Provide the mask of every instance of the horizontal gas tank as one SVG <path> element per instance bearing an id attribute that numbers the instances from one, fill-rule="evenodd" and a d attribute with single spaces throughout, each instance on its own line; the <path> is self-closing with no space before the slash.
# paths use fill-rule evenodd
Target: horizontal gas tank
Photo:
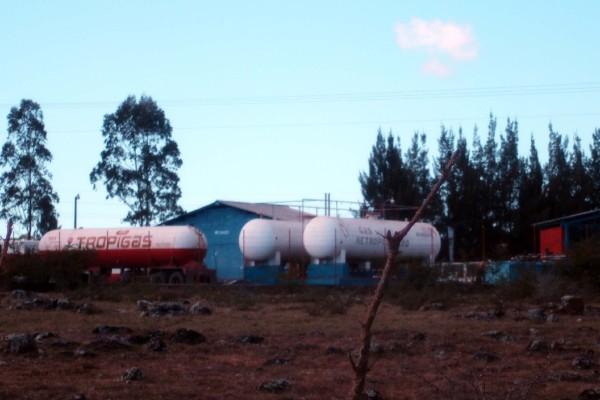
<path id="1" fill-rule="evenodd" d="M 95 253 L 95 262 L 98 266 L 109 265 L 136 266 L 181 265 L 191 261 L 201 262 L 206 254 L 207 244 L 205 236 L 198 230 L 190 226 L 160 226 L 156 227 L 91 228 L 87 229 L 60 229 L 50 231 L 43 236 L 39 243 L 39 252 L 44 253 L 73 250 L 89 250 Z"/>
<path id="2" fill-rule="evenodd" d="M 363 260 L 378 259 L 386 257 L 386 243 L 382 236 L 388 231 L 394 232 L 402 230 L 409 222 L 403 221 L 323 217 L 316 217 L 307 224 L 303 236 L 305 248 L 311 257 L 319 259 L 331 259 L 339 256 L 344 249 L 346 259 L 359 259 Z M 400 256 L 435 259 L 440 249 L 440 235 L 433 225 L 426 223 L 416 223 L 399 245 Z"/>
<path id="3" fill-rule="evenodd" d="M 296 221 L 286 221 L 262 219 L 253 219 L 246 223 L 242 229 L 239 236 L 239 247 L 245 259 L 253 261 L 264 261 L 272 259 L 279 251 L 282 260 L 306 257 L 308 257 L 303 245 L 303 230 L 308 222 Z"/>

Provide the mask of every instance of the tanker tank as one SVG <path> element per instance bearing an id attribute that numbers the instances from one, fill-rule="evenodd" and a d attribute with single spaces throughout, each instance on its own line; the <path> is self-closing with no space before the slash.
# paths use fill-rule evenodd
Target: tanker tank
<path id="1" fill-rule="evenodd" d="M 244 258 L 252 264 L 261 263 L 271 265 L 278 265 L 282 262 L 292 260 L 296 260 L 308 257 L 303 245 L 303 231 L 308 222 L 298 221 L 290 221 L 259 219 L 253 219 L 246 223 L 241 230 L 239 237 L 239 246 Z"/>
<path id="2" fill-rule="evenodd" d="M 93 273 L 104 274 L 112 268 L 131 269 L 141 268 L 153 273 L 156 281 L 163 281 L 171 283 L 180 283 L 186 280 L 187 275 L 196 277 L 198 273 L 206 270 L 203 261 L 207 251 L 207 242 L 203 233 L 190 226 L 160 226 L 156 227 L 89 228 L 85 229 L 58 229 L 50 231 L 41 238 L 38 248 L 41 255 L 57 252 L 77 250 L 90 251 L 92 256 L 88 270 Z"/>
<path id="3" fill-rule="evenodd" d="M 307 224 L 303 237 L 305 249 L 314 260 L 333 260 L 337 262 L 346 262 L 346 260 L 373 260 L 386 258 L 386 243 L 382 235 L 389 231 L 393 232 L 402 230 L 409 222 L 401 221 L 323 217 L 316 217 Z M 440 251 L 440 235 L 433 225 L 427 223 L 417 222 L 400 244 L 399 248 L 401 257 L 425 258 L 432 262 Z"/>

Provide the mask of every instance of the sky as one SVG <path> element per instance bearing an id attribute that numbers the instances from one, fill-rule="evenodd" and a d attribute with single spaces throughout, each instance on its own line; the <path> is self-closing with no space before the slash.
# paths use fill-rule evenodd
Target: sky
<path id="1" fill-rule="evenodd" d="M 107 199 L 101 184 L 94 190 L 88 175 L 99 160 L 103 146 L 101 128 L 104 115 L 112 113 L 128 95 L 150 95 L 167 114 L 184 163 L 179 172 L 183 209 L 190 211 L 219 199 L 264 202 L 319 198 L 328 191 L 333 199 L 355 201 L 362 200 L 358 176 L 365 169 L 379 128 L 398 136 L 406 149 L 414 132 L 426 132 L 431 156 L 437 155 L 437 140 L 442 123 L 456 131 L 461 126 L 469 142 L 475 125 L 485 137 L 490 111 L 497 115 L 500 134 L 508 117 L 519 120 L 521 154 L 526 156 L 532 134 L 543 162 L 547 158 L 548 124 L 566 136 L 579 135 L 587 152 L 593 130 L 600 125 L 600 53 L 598 49 L 600 3 L 595 1 L 376 1 L 220 1 L 0 1 L 0 143 L 6 139 L 6 114 L 25 97 L 38 102 L 43 110 L 49 148 L 54 158 L 49 167 L 58 196 L 59 225 L 72 227 L 74 196 L 79 193 L 78 224 L 85 227 L 121 226 L 127 209 L 116 199 Z"/>

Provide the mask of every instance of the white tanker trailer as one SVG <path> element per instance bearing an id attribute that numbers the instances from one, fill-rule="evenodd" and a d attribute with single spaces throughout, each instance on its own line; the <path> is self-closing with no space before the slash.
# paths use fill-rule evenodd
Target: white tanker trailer
<path id="1" fill-rule="evenodd" d="M 242 229 L 239 236 L 239 246 L 245 260 L 249 262 L 251 266 L 258 264 L 279 265 L 283 262 L 292 260 L 307 259 L 308 255 L 305 250 L 303 244 L 303 230 L 307 226 L 307 222 L 260 219 L 253 219 L 246 223 Z"/>
<path id="2" fill-rule="evenodd" d="M 386 257 L 386 243 L 382 235 L 389 231 L 393 232 L 402 230 L 409 222 L 401 221 L 323 217 L 315 217 L 306 226 L 303 237 L 305 249 L 313 259 L 313 263 L 317 264 L 323 261 L 331 261 L 343 263 L 349 260 L 366 261 L 377 260 Z M 400 244 L 399 248 L 401 257 L 411 257 L 427 259 L 432 262 L 440 251 L 440 235 L 433 225 L 426 223 L 416 223 Z"/>
<path id="3" fill-rule="evenodd" d="M 153 227 L 94 228 L 90 229 L 59 229 L 50 231 L 41 238 L 38 248 L 41 255 L 74 250 L 89 251 L 91 256 L 87 270 L 91 276 L 110 276 L 114 269 L 130 272 L 142 270 L 149 274 L 152 280 L 157 282 L 182 283 L 186 281 L 199 280 L 203 281 L 210 280 L 213 274 L 205 267 L 203 260 L 207 251 L 207 242 L 205 236 L 198 230 L 190 226 L 160 226 Z"/>

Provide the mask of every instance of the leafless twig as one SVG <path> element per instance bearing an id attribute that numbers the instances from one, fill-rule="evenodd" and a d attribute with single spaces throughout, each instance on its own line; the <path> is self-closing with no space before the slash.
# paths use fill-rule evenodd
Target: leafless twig
<path id="1" fill-rule="evenodd" d="M 351 392 L 349 398 L 353 400 L 359 400 L 363 392 L 367 374 L 369 370 L 369 355 L 371 343 L 371 328 L 375 319 L 378 309 L 382 300 L 385 287 L 391 270 L 395 260 L 399 252 L 399 247 L 400 243 L 414 225 L 420 218 L 424 210 L 434 197 L 439 190 L 441 186 L 447 178 L 452 167 L 460 153 L 456 150 L 441 172 L 440 176 L 428 195 L 423 201 L 411 220 L 401 231 L 393 233 L 389 231 L 385 233 L 385 238 L 387 245 L 387 259 L 381 276 L 376 289 L 369 306 L 364 323 L 362 325 L 362 343 L 357 362 L 353 359 L 351 354 L 349 354 L 349 359 L 355 375 Z"/>

